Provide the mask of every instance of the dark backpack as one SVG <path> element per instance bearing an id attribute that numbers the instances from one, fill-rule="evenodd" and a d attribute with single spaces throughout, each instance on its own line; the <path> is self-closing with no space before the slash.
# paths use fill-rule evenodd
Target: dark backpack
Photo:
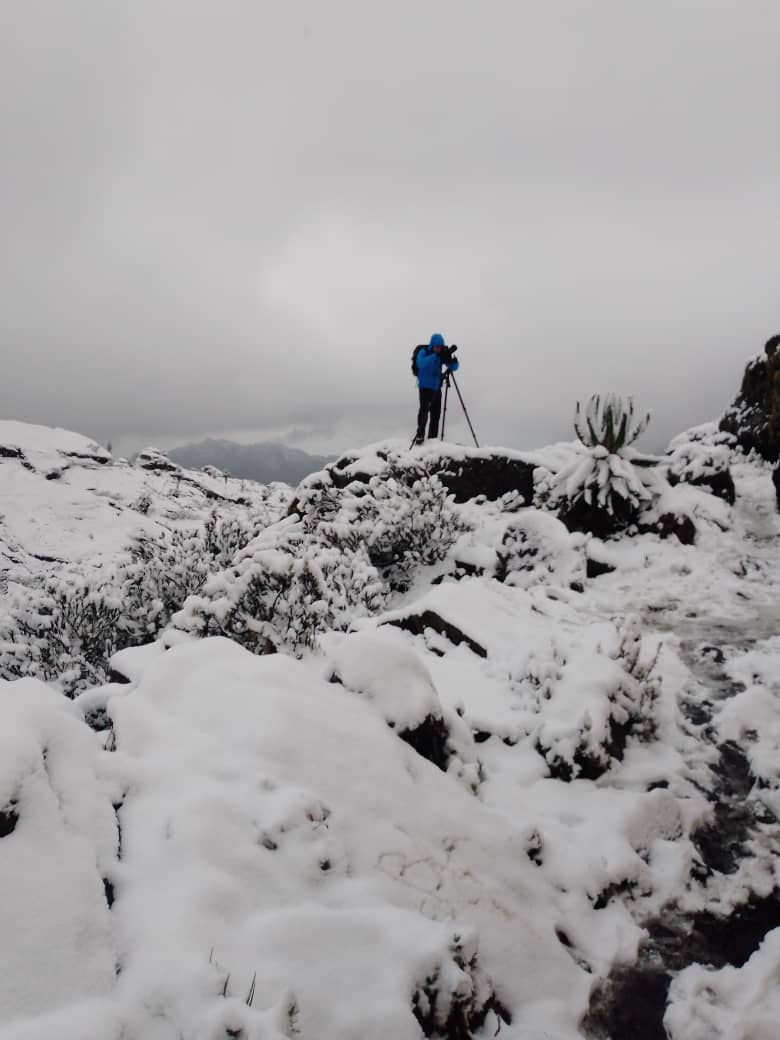
<path id="1" fill-rule="evenodd" d="M 420 344 L 415 347 L 411 359 L 411 370 L 413 375 L 417 376 L 419 372 L 417 361 L 418 354 L 423 350 L 425 350 L 427 346 L 426 344 Z"/>

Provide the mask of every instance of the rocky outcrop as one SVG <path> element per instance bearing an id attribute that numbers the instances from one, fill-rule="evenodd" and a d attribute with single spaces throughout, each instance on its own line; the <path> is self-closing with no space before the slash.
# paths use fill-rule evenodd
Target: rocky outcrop
<path id="1" fill-rule="evenodd" d="M 364 452 L 347 453 L 325 468 L 326 479 L 340 489 L 352 482 L 367 483 L 379 472 L 384 471 L 395 479 L 410 484 L 424 475 L 437 477 L 458 504 L 479 497 L 492 502 L 509 494 L 520 496 L 523 504 L 530 505 L 534 495 L 534 471 L 537 465 L 531 458 L 524 458 L 513 452 L 487 451 L 478 449 L 454 448 L 436 442 L 426 446 L 424 453 L 410 454 L 394 445 L 383 446 Z"/>
<path id="2" fill-rule="evenodd" d="M 685 482 L 695 486 L 706 488 L 714 495 L 722 499 L 732 506 L 735 502 L 736 496 L 735 484 L 729 469 L 692 478 Z M 674 486 L 681 481 L 671 472 L 668 476 L 669 484 Z"/>
<path id="3" fill-rule="evenodd" d="M 435 473 L 457 502 L 464 502 L 481 495 L 492 502 L 511 492 L 519 493 L 528 506 L 533 500 L 534 483 L 533 476 L 535 465 L 519 458 L 497 454 L 483 454 L 473 453 L 458 459 L 442 454 L 434 464 L 429 466 L 429 472 Z"/>
<path id="4" fill-rule="evenodd" d="M 487 650 L 480 644 L 433 610 L 427 609 L 418 613 L 414 613 L 382 623 L 397 627 L 409 632 L 414 635 L 423 635 L 426 629 L 430 629 L 442 636 L 455 646 L 465 643 L 473 653 L 482 658 L 487 658 Z"/>
<path id="5" fill-rule="evenodd" d="M 755 451 L 768 461 L 777 462 L 780 457 L 780 352 L 780 334 L 769 339 L 765 345 L 765 356 L 759 356 L 750 361 L 746 367 L 739 393 L 720 421 L 719 427 L 723 431 L 733 434 L 739 446 L 746 452 Z"/>
<path id="6" fill-rule="evenodd" d="M 655 527 L 639 528 L 644 533 L 655 530 L 663 540 L 673 535 L 684 545 L 694 545 L 696 538 L 696 527 L 691 518 L 684 514 L 676 514 L 668 512 L 660 516 Z"/>
<path id="7" fill-rule="evenodd" d="M 611 512 L 595 503 L 585 501 L 584 497 L 566 504 L 559 514 L 559 518 L 571 533 L 581 532 L 591 534 L 600 539 L 606 539 L 629 528 L 636 520 L 636 509 L 626 499 L 618 499 Z"/>
<path id="8" fill-rule="evenodd" d="M 153 447 L 149 447 L 139 452 L 135 458 L 135 465 L 141 468 L 155 473 L 168 472 L 178 472 L 182 468 L 169 459 L 166 454 Z"/>

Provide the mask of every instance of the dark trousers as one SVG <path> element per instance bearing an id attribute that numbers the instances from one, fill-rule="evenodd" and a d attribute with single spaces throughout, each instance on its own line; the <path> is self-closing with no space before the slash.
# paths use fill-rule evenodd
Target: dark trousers
<path id="1" fill-rule="evenodd" d="M 424 439 L 426 423 L 430 416 L 428 434 L 429 438 L 433 439 L 437 437 L 440 417 L 442 396 L 441 389 L 437 390 L 423 388 L 419 388 L 419 407 L 417 423 L 417 439 Z"/>

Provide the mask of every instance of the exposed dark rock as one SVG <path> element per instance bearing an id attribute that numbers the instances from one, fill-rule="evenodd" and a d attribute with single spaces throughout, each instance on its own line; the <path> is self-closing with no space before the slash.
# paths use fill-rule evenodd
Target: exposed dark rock
<path id="1" fill-rule="evenodd" d="M 233 504 L 249 505 L 249 499 L 233 499 L 204 486 L 198 481 L 182 473 L 177 473 L 177 479 L 182 483 L 191 486 L 208 500 L 218 502 L 229 502 Z"/>
<path id="2" fill-rule="evenodd" d="M 476 576 L 482 576 L 485 572 L 484 568 L 470 562 L 455 559 L 454 577 L 458 578 Z M 439 582 L 431 582 L 433 584 Z"/>
<path id="3" fill-rule="evenodd" d="M 414 728 L 397 731 L 397 735 L 414 749 L 420 755 L 445 772 L 451 755 L 448 746 L 449 732 L 441 716 L 434 716 L 429 714 Z M 343 685 L 343 681 L 337 672 L 333 672 L 327 680 L 331 683 Z M 394 728 L 395 722 L 389 722 L 390 728 Z"/>
<path id="4" fill-rule="evenodd" d="M 776 499 L 778 508 L 780 511 L 780 464 L 773 470 L 772 479 L 775 490 Z"/>
<path id="5" fill-rule="evenodd" d="M 465 643 L 478 657 L 487 658 L 487 650 L 480 644 L 464 633 L 458 627 L 442 618 L 437 612 L 430 610 L 425 610 L 419 614 L 410 614 L 402 618 L 392 620 L 384 623 L 398 627 L 415 635 L 422 635 L 428 627 L 441 635 L 455 646 Z"/>
<path id="6" fill-rule="evenodd" d="M 535 465 L 526 461 L 497 454 L 487 455 L 467 455 L 457 460 L 443 453 L 440 457 L 426 461 L 426 467 L 431 474 L 436 475 L 454 497 L 456 502 L 464 502 L 481 495 L 493 502 L 509 492 L 518 492 L 527 504 L 533 500 L 534 487 L 533 476 Z"/>
<path id="7" fill-rule="evenodd" d="M 559 513 L 559 518 L 570 532 L 582 532 L 589 533 L 600 539 L 605 539 L 626 529 L 636 522 L 636 509 L 627 500 L 617 499 L 613 513 L 595 504 L 587 503 L 584 498 L 579 498 L 573 503 L 564 506 Z"/>
<path id="8" fill-rule="evenodd" d="M 103 878 L 104 892 L 108 908 L 111 909 L 115 900 L 115 892 L 113 883 L 107 878 Z"/>
<path id="9" fill-rule="evenodd" d="M 372 474 L 358 471 L 348 474 L 344 471 L 348 468 L 360 458 L 360 454 L 346 454 L 327 467 L 325 471 L 329 476 L 334 486 L 340 489 L 354 482 L 368 484 L 371 478 Z"/>
<path id="10" fill-rule="evenodd" d="M 533 500 L 533 477 L 535 464 L 524 460 L 495 453 L 491 454 L 465 452 L 461 457 L 454 458 L 443 449 L 441 454 L 431 454 L 421 458 L 411 457 L 392 466 L 392 477 L 410 484 L 425 475 L 437 477 L 457 502 L 461 503 L 481 496 L 485 500 L 496 500 L 510 493 L 518 494 L 527 504 Z M 375 474 L 369 471 L 363 472 L 360 468 L 350 469 L 361 457 L 359 453 L 350 451 L 325 468 L 335 488 L 342 488 L 352 483 L 368 483 Z M 377 456 L 387 462 L 387 454 L 379 451 Z"/>
<path id="11" fill-rule="evenodd" d="M 736 492 L 735 485 L 730 470 L 726 469 L 714 474 L 711 476 L 706 476 L 699 480 L 691 481 L 695 485 L 709 487 L 714 495 L 724 500 L 731 505 L 735 504 Z"/>
<path id="12" fill-rule="evenodd" d="M 586 574 L 587 578 L 592 579 L 605 574 L 612 573 L 617 569 L 613 565 L 587 557 L 586 562 Z"/>
<path id="13" fill-rule="evenodd" d="M 65 457 L 81 461 L 88 461 L 97 463 L 100 465 L 104 465 L 112 460 L 109 455 L 102 455 L 86 453 L 70 452 L 59 452 Z"/>
<path id="14" fill-rule="evenodd" d="M 716 800 L 713 820 L 693 833 L 692 839 L 707 870 L 728 874 L 735 873 L 746 854 L 745 844 L 752 834 L 756 823 L 756 805 L 748 799 L 753 786 L 753 780 L 746 755 L 736 744 L 726 743 L 720 746 L 720 759 L 713 771 L 717 778 L 717 785 L 712 795 Z"/>
<path id="15" fill-rule="evenodd" d="M 730 470 L 725 469 L 711 474 L 706 474 L 698 478 L 684 481 L 690 485 L 709 489 L 712 494 L 724 500 L 731 505 L 735 503 L 736 493 L 734 482 Z M 675 474 L 668 473 L 668 482 L 672 487 L 681 482 Z"/>
<path id="16" fill-rule="evenodd" d="M 727 917 L 720 917 L 706 913 L 697 914 L 693 919 L 689 942 L 696 952 L 697 962 L 711 964 L 716 967 L 730 965 L 738 968 L 744 966 L 769 932 L 780 926 L 780 890 L 776 890 L 764 899 L 754 896 Z M 691 962 L 688 949 L 681 967 Z"/>
<path id="17" fill-rule="evenodd" d="M 654 527 L 641 527 L 642 531 L 656 531 L 663 540 L 673 535 L 677 537 L 681 544 L 688 545 L 694 544 L 696 536 L 696 528 L 691 518 L 686 515 L 678 515 L 671 513 L 663 513 Z"/>
<path id="18" fill-rule="evenodd" d="M 780 926 L 780 892 L 776 890 L 765 898 L 754 897 L 726 918 L 704 912 L 685 917 L 671 908 L 662 918 L 642 923 L 649 935 L 641 947 L 636 965 L 617 967 L 591 994 L 590 1008 L 581 1025 L 584 1036 L 592 1040 L 635 1040 L 667 1040 L 663 1022 L 670 983 L 673 976 L 694 963 L 719 969 L 727 965 L 741 967 L 747 962 L 769 932 Z"/>
<path id="19" fill-rule="evenodd" d="M 23 459 L 24 457 L 23 452 L 18 447 L 0 445 L 0 458 L 10 458 Z"/>
<path id="20" fill-rule="evenodd" d="M 124 804 L 124 800 L 111 804 L 115 815 L 117 831 L 117 853 L 116 851 L 117 860 L 120 860 L 122 855 L 122 840 L 123 836 L 122 831 L 122 826 L 120 812 Z"/>
<path id="21" fill-rule="evenodd" d="M 671 978 L 669 973 L 657 968 L 633 966 L 620 966 L 603 982 L 596 986 L 591 996 L 589 1009 L 580 1026 L 583 1035 L 592 1040 L 668 1040 L 663 1021 Z"/>
<path id="22" fill-rule="evenodd" d="M 51 563 L 63 564 L 66 562 L 61 558 L 52 556 L 45 554 L 40 554 L 29 551 L 29 555 L 33 558 L 42 562 Z"/>
<path id="23" fill-rule="evenodd" d="M 443 719 L 429 714 L 417 727 L 397 732 L 398 736 L 408 744 L 419 754 L 443 771 L 446 771 L 450 756 L 448 745 L 449 733 Z"/>
<path id="24" fill-rule="evenodd" d="M 154 472 L 175 472 L 180 471 L 180 466 L 172 461 L 162 452 L 153 448 L 147 448 L 137 454 L 135 458 L 135 465 L 142 469 Z"/>
<path id="25" fill-rule="evenodd" d="M 115 668 L 111 668 L 108 673 L 107 680 L 109 683 L 126 684 L 130 684 L 132 680 L 123 673 Z"/>
<path id="26" fill-rule="evenodd" d="M 12 802 L 0 810 L 0 839 L 9 836 L 15 829 L 19 819 L 19 815 L 16 802 Z"/>
<path id="27" fill-rule="evenodd" d="M 720 421 L 719 428 L 734 435 L 740 447 L 746 452 L 755 451 L 768 461 L 777 462 L 780 455 L 780 354 L 778 350 L 780 335 L 775 335 L 768 340 L 764 347 L 765 357 L 754 358 L 746 367 L 739 393 Z"/>

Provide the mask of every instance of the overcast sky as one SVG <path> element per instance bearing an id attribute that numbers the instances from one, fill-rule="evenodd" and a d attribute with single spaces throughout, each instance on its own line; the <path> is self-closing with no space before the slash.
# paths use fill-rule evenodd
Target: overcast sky
<path id="1" fill-rule="evenodd" d="M 719 414 L 738 387 L 745 362 L 778 327 L 780 4 L 775 0 L 364 0 L 67 0 L 0 0 L 0 416 L 78 430 L 127 451 L 153 441 L 164 447 L 208 434 L 281 439 L 312 449 L 335 450 L 413 431 L 417 395 L 408 365 L 411 348 L 437 331 L 460 346 L 460 386 L 482 442 L 527 448 L 570 436 L 574 403 L 595 391 L 621 391 L 655 412 L 655 442 Z M 466 441 L 469 432 L 453 410 L 451 438 Z"/>

